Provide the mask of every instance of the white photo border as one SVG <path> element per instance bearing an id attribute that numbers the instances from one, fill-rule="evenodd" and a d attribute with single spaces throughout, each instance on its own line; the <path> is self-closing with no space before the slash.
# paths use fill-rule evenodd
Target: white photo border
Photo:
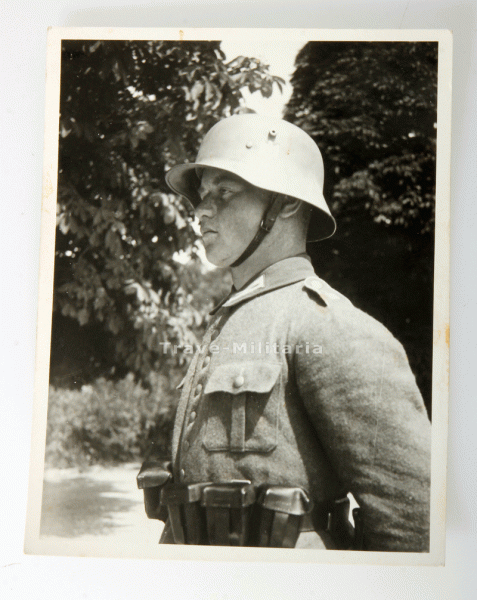
<path id="1" fill-rule="evenodd" d="M 450 175 L 452 35 L 448 30 L 385 30 L 253 29 L 214 28 L 210 29 L 136 28 L 50 28 L 48 34 L 44 159 L 41 232 L 39 294 L 33 423 L 25 549 L 25 553 L 61 556 L 93 556 L 115 558 L 149 558 L 169 560 L 201 560 L 248 562 L 252 561 L 339 564 L 421 565 L 444 565 L 445 547 L 446 485 L 449 378 L 449 265 L 450 221 Z M 433 352 L 432 386 L 433 408 L 431 476 L 431 533 L 429 553 L 372 552 L 284 549 L 203 547 L 163 545 L 152 547 L 148 553 L 139 555 L 133 549 L 124 547 L 111 551 L 111 546 L 100 542 L 87 545 L 73 540 L 51 541 L 39 537 L 46 433 L 55 246 L 59 108 L 62 40 L 70 39 L 93 40 L 222 40 L 239 35 L 242 41 L 259 36 L 264 40 L 280 39 L 283 44 L 289 39 L 308 41 L 429 41 L 438 42 L 437 156 Z"/>

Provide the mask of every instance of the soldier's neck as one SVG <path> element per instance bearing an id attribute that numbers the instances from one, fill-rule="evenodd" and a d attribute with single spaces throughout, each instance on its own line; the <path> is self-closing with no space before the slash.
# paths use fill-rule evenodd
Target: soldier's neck
<path id="1" fill-rule="evenodd" d="M 240 265 L 231 269 L 233 284 L 235 289 L 239 290 L 247 284 L 256 276 L 268 267 L 280 261 L 306 252 L 306 244 L 304 240 L 300 240 L 293 244 L 287 244 L 287 246 L 279 248 L 275 247 L 260 246 L 249 258 Z"/>

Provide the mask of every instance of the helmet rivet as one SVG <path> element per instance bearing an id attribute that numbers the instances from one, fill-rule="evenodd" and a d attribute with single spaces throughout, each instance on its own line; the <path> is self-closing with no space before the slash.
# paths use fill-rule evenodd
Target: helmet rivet
<path id="1" fill-rule="evenodd" d="M 248 149 L 252 148 L 252 144 L 253 145 L 251 142 L 247 142 L 246 144 L 246 148 L 248 148 Z"/>

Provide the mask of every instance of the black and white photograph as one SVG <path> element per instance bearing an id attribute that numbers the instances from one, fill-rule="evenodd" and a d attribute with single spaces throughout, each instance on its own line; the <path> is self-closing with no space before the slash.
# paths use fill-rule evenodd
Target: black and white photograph
<path id="1" fill-rule="evenodd" d="M 52 28 L 48 36 L 47 109 L 35 409 L 25 553 L 68 556 L 428 565 L 442 564 L 444 555 L 448 374 L 449 317 L 448 306 L 451 33 L 446 31 L 282 30 L 158 30 L 107 30 Z"/>

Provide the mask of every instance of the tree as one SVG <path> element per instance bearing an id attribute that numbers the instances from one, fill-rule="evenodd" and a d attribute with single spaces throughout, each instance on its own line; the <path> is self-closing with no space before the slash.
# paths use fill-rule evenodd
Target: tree
<path id="1" fill-rule="evenodd" d="M 184 271 L 198 269 L 197 261 L 187 268 L 179 258 L 185 254 L 196 258 L 196 234 L 192 226 L 189 207 L 167 189 L 163 175 L 172 164 L 193 160 L 203 134 L 218 120 L 240 110 L 242 87 L 270 96 L 274 83 L 281 87 L 282 80 L 269 74 L 268 68 L 255 59 L 241 56 L 226 64 L 219 42 L 123 41 L 71 41 L 63 41 L 61 80 L 59 174 L 52 347 L 52 376 L 68 375 L 69 382 L 83 382 L 91 376 L 106 373 L 123 374 L 129 370 L 143 377 L 166 362 L 165 342 L 181 347 L 195 343 L 198 330 L 202 327 L 204 311 L 193 302 L 193 290 L 184 286 Z"/>
<path id="2" fill-rule="evenodd" d="M 313 137 L 322 151 L 325 165 L 325 196 L 338 223 L 338 230 L 334 237 L 310 249 L 315 266 L 322 276 L 350 297 L 354 303 L 386 324 L 404 345 L 429 411 L 431 406 L 432 326 L 436 132 L 437 78 L 437 43 L 407 42 L 378 43 L 356 42 L 310 42 L 299 52 L 292 81 L 294 91 L 286 110 L 286 118 L 301 127 Z"/>

